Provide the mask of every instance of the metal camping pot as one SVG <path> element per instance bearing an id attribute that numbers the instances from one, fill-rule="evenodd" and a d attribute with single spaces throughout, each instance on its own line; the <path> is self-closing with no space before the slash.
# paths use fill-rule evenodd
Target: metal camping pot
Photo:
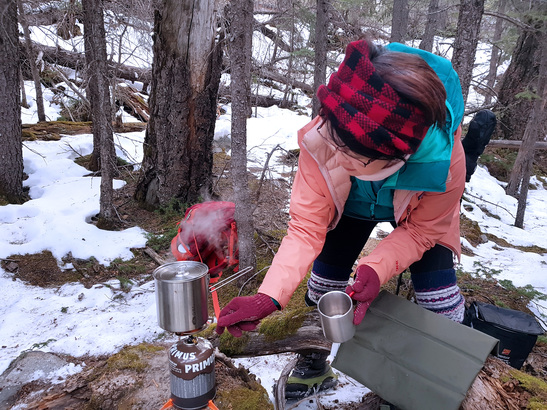
<path id="1" fill-rule="evenodd" d="M 159 326 L 167 331 L 182 334 L 186 334 L 200 331 L 208 321 L 208 287 L 209 283 L 208 266 L 200 262 L 188 261 L 179 261 L 162 265 L 153 271 L 153 275 L 155 282 L 155 287 L 158 321 Z"/>

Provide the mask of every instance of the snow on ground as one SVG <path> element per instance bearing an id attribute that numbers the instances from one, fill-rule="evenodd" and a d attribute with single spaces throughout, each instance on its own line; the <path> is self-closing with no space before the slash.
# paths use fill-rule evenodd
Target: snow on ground
<path id="1" fill-rule="evenodd" d="M 86 289 L 81 284 L 68 284 L 56 289 L 45 289 L 26 285 L 6 272 L 0 271 L 0 285 L 4 291 L 0 295 L 1 372 L 24 350 L 35 349 L 78 356 L 114 353 L 124 345 L 156 340 L 165 336 L 157 324 L 153 281 L 134 286 L 130 293 L 121 293 L 119 281 L 115 280 Z M 78 153 L 84 155 L 91 152 L 92 135 L 65 136 L 59 141 L 34 141 L 25 143 L 24 154 L 25 171 L 30 177 L 24 182 L 30 189 L 31 200 L 22 205 L 0 206 L 0 257 L 5 258 L 13 254 L 36 253 L 49 249 L 59 260 L 70 251 L 77 258 L 93 257 L 106 264 L 115 258 L 131 258 L 130 248 L 144 246 L 146 240 L 144 231 L 136 227 L 118 232 L 101 231 L 87 221 L 98 212 L 100 178 L 83 177 L 88 171 L 72 162 Z M 489 175 L 486 169 L 479 167 L 468 185 L 462 206 L 463 214 L 480 224 L 482 230 L 502 238 L 515 245 L 547 247 L 547 217 L 545 207 L 547 192 L 536 179 L 536 189 L 530 191 L 524 231 L 512 226 L 517 202 L 504 193 L 502 184 Z M 462 269 L 472 272 L 477 270 L 475 263 L 500 271 L 499 277 L 512 280 L 517 287 L 531 284 L 539 290 L 547 288 L 547 267 L 545 256 L 512 248 L 501 248 L 490 241 L 473 248 L 476 257 L 462 257 Z M 277 144 L 286 149 L 296 148 L 296 131 L 310 118 L 277 108 L 258 110 L 258 117 L 249 119 L 249 166 L 261 168 L 267 155 Z M 291 359 L 290 355 L 242 359 L 237 360 L 257 375 L 269 392 L 285 364 Z M 119 155 L 135 163 L 142 157 L 143 132 L 116 135 Z M 367 391 L 364 386 L 342 375 L 340 387 L 320 399 L 322 403 L 340 401 L 347 402 Z M 227 113 L 218 119 L 217 137 L 229 135 L 229 117 Z M 273 166 L 275 177 L 282 171 Z M 274 157 L 269 164 L 277 164 Z M 62 268 L 71 268 L 59 262 Z"/>

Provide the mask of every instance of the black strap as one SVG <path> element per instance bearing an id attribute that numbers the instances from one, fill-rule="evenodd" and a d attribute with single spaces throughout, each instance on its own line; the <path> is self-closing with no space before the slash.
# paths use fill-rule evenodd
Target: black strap
<path id="1" fill-rule="evenodd" d="M 404 272 L 402 272 L 399 276 L 397 282 L 396 290 L 395 294 L 398 295 L 399 293 L 400 287 L 402 283 L 402 279 L 403 275 Z"/>

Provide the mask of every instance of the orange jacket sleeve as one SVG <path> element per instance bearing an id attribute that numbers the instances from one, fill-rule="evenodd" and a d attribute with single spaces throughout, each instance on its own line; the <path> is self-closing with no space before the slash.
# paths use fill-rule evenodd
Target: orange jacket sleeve
<path id="1" fill-rule="evenodd" d="M 319 171 L 315 162 L 307 151 L 301 149 L 298 168 L 293 185 L 290 207 L 290 218 L 287 234 L 284 238 L 271 266 L 258 291 L 266 294 L 278 301 L 282 307 L 286 306 L 295 290 L 308 272 L 313 262 L 322 249 L 325 239 L 329 223 L 334 219 L 335 207 L 326 183 Z"/>

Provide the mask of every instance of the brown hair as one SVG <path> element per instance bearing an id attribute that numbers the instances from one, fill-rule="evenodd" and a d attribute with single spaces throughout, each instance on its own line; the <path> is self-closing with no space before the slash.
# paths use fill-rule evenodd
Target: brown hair
<path id="1" fill-rule="evenodd" d="M 423 111 L 429 126 L 435 124 L 442 128 L 446 121 L 446 91 L 442 82 L 427 62 L 418 55 L 399 52 L 388 51 L 382 47 L 375 46 L 369 42 L 370 59 L 378 74 L 393 88 L 402 96 L 418 107 Z"/>

